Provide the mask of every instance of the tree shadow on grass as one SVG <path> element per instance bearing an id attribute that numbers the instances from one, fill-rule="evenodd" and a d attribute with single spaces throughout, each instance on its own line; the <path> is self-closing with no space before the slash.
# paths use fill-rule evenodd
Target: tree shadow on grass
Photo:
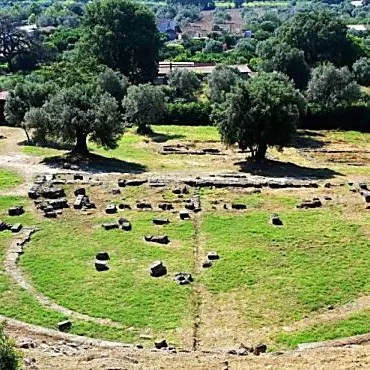
<path id="1" fill-rule="evenodd" d="M 140 163 L 129 162 L 115 158 L 111 158 L 91 153 L 90 152 L 89 157 L 82 158 L 70 155 L 72 154 L 71 153 L 61 156 L 54 156 L 43 159 L 41 163 L 53 168 L 65 168 L 66 163 L 77 165 L 79 170 L 89 172 L 94 174 L 115 172 L 122 173 L 130 173 L 137 174 L 142 173 L 147 171 L 146 166 L 139 164 Z"/>
<path id="2" fill-rule="evenodd" d="M 297 132 L 296 137 L 292 145 L 294 148 L 299 149 L 316 149 L 323 148 L 326 144 L 325 140 L 324 142 L 325 135 L 324 135 L 320 133 L 308 131 L 304 130 L 305 131 L 301 131 Z M 320 138 L 324 138 L 322 139 L 320 141 Z"/>
<path id="3" fill-rule="evenodd" d="M 305 167 L 289 162 L 282 162 L 274 160 L 269 160 L 267 159 L 263 161 L 257 161 L 249 160 L 235 163 L 235 165 L 239 166 L 241 172 L 243 172 L 266 177 L 289 177 L 303 180 L 326 179 L 333 178 L 337 176 L 343 176 L 343 174 L 328 168 L 317 168 Z"/>

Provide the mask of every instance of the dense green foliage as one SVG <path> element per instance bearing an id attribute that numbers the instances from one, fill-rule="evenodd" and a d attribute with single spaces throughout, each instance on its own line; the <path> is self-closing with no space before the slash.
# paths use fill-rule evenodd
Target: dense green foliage
<path id="1" fill-rule="evenodd" d="M 293 47 L 303 51 L 307 62 L 311 65 L 317 62 L 329 61 L 337 65 L 349 65 L 356 57 L 355 52 L 351 44 L 346 35 L 347 31 L 346 25 L 338 18 L 327 12 L 322 12 L 312 11 L 305 13 L 299 13 L 290 20 L 285 23 L 279 28 L 278 35 L 279 40 L 288 44 Z"/>
<path id="2" fill-rule="evenodd" d="M 268 72 L 277 71 L 284 73 L 292 79 L 295 83 L 296 87 L 303 90 L 306 86 L 309 78 L 310 70 L 305 58 L 303 51 L 293 47 L 284 42 L 280 42 L 276 38 L 271 38 L 260 43 L 257 48 L 257 54 L 261 60 L 260 68 L 264 71 Z"/>
<path id="3" fill-rule="evenodd" d="M 15 347 L 15 343 L 6 335 L 4 331 L 5 327 L 5 323 L 0 323 L 0 370 L 16 370 L 21 369 L 21 355 L 16 351 Z"/>
<path id="4" fill-rule="evenodd" d="M 122 103 L 125 113 L 125 119 L 127 122 L 137 124 L 139 133 L 146 133 L 150 130 L 149 125 L 154 123 L 159 122 L 165 111 L 165 96 L 162 89 L 159 87 L 147 84 L 129 86 L 127 93 Z"/>
<path id="5" fill-rule="evenodd" d="M 137 3 L 126 0 L 97 0 L 88 4 L 83 18 L 84 32 L 81 42 L 81 53 L 90 53 L 97 58 L 99 62 L 104 64 L 113 69 L 117 69 L 126 76 L 133 82 L 142 82 L 151 81 L 156 77 L 158 59 L 159 45 L 159 35 L 157 30 L 153 13 L 146 7 Z"/>
<path id="6" fill-rule="evenodd" d="M 173 97 L 176 99 L 182 99 L 190 101 L 195 99 L 195 94 L 200 87 L 200 81 L 195 73 L 187 70 L 174 69 L 168 76 L 168 83 L 169 87 L 173 89 Z"/>
<path id="7" fill-rule="evenodd" d="M 248 81 L 237 85 L 226 97 L 225 102 L 217 105 L 213 114 L 214 120 L 220 132 L 222 141 L 230 145 L 237 143 L 241 149 L 250 151 L 252 158 L 264 159 L 268 146 L 284 147 L 292 141 L 300 115 L 305 111 L 305 101 L 302 95 L 294 88 L 285 75 L 278 73 L 262 73 Z"/>
<path id="8" fill-rule="evenodd" d="M 324 64 L 319 66 L 312 71 L 312 76 L 307 89 L 307 95 L 309 100 L 319 105 L 323 109 L 334 110 L 332 109 L 349 106 L 360 98 L 360 88 L 353 78 L 347 67 L 337 68 L 331 64 Z"/>
<path id="9" fill-rule="evenodd" d="M 107 148 L 112 148 L 116 145 L 118 138 L 122 135 L 124 128 L 119 116 L 118 104 L 114 98 L 107 93 L 102 94 L 91 87 L 81 86 L 77 85 L 68 89 L 63 89 L 56 94 L 41 108 L 33 108 L 26 114 L 25 119 L 27 127 L 34 129 L 39 138 L 62 140 L 62 142 L 75 143 L 74 154 L 88 155 L 87 140 L 87 136 L 92 141 Z"/>

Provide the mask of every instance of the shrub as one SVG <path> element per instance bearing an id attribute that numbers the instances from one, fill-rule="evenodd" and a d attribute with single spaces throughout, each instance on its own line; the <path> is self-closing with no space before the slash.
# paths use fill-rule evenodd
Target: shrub
<path id="1" fill-rule="evenodd" d="M 19 352 L 15 349 L 15 345 L 13 341 L 5 334 L 4 330 L 5 324 L 0 322 L 0 370 L 16 370 L 21 368 L 21 356 Z"/>
<path id="2" fill-rule="evenodd" d="M 194 126 L 204 126 L 211 125 L 210 118 L 211 108 L 209 103 L 202 102 L 198 102 L 182 103 L 178 102 L 176 103 L 168 104 L 164 118 L 163 124 L 189 125 Z"/>

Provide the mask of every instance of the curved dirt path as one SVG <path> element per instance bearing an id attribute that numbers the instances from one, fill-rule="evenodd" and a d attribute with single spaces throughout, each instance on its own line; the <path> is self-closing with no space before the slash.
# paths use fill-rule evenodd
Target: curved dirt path
<path id="1" fill-rule="evenodd" d="M 6 252 L 4 266 L 5 264 L 5 270 L 8 275 L 13 278 L 18 285 L 32 294 L 35 299 L 45 307 L 53 310 L 69 317 L 84 321 L 96 323 L 97 324 L 110 326 L 121 329 L 125 329 L 125 326 L 110 319 L 106 319 L 94 317 L 71 310 L 54 302 L 49 298 L 39 292 L 27 281 L 18 265 L 19 258 L 24 253 L 26 244 L 30 241 L 31 237 L 38 230 L 35 228 L 25 227 L 17 238 L 11 242 Z"/>

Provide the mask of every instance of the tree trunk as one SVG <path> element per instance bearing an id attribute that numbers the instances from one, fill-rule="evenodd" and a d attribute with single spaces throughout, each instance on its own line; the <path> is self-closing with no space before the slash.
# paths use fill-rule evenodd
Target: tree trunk
<path id="1" fill-rule="evenodd" d="M 82 133 L 78 134 L 77 133 L 77 138 L 75 146 L 73 150 L 72 149 L 72 154 L 76 155 L 87 156 L 88 156 L 89 152 L 87 145 L 87 135 L 85 134 L 80 134 Z"/>
<path id="2" fill-rule="evenodd" d="M 26 135 L 28 143 L 32 142 L 31 141 L 27 130 L 25 126 L 26 125 L 22 125 L 22 127 Z"/>
<path id="3" fill-rule="evenodd" d="M 256 152 L 255 153 L 255 159 L 260 160 L 266 159 L 265 158 L 267 150 L 267 145 L 265 144 L 260 144 L 257 148 Z"/>

